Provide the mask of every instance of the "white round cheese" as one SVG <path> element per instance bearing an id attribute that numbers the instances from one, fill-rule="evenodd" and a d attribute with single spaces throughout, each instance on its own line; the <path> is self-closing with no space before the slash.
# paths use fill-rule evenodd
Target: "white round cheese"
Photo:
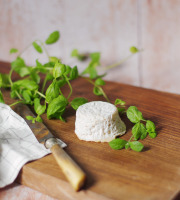
<path id="1" fill-rule="evenodd" d="M 105 102 L 99 101 L 94 101 L 84 104 L 78 108 L 76 112 L 75 131 L 76 134 L 80 140 L 99 142 L 108 142 L 112 140 L 117 136 L 122 135 L 125 133 L 126 129 L 124 122 L 120 119 L 117 108 L 113 104 Z"/>

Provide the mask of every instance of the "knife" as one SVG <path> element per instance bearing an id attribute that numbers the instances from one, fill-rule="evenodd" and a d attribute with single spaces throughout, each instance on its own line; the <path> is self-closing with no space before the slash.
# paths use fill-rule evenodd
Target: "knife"
<path id="1" fill-rule="evenodd" d="M 29 107 L 23 104 L 18 104 L 14 109 L 14 111 L 18 113 L 21 117 L 23 117 L 29 126 L 39 142 L 44 144 L 45 147 L 51 151 L 55 159 L 62 170 L 64 174 L 73 187 L 75 191 L 78 191 L 83 186 L 85 182 L 86 176 L 82 169 L 77 165 L 63 149 L 63 148 L 67 146 L 63 141 L 58 138 L 55 138 L 52 134 L 47 128 L 44 124 L 39 122 L 33 123 L 29 120 L 26 119 L 26 116 L 30 115 L 34 117 L 35 117 L 31 110 L 30 111 Z"/>

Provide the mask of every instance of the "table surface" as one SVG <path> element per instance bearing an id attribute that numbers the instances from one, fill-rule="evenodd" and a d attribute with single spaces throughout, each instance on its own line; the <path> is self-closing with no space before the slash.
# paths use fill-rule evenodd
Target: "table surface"
<path id="1" fill-rule="evenodd" d="M 133 157 L 141 157 L 141 162 L 137 163 L 139 167 L 142 167 L 141 172 L 139 171 L 141 175 L 141 181 L 146 180 L 146 184 L 148 180 L 147 175 L 148 175 L 147 171 L 143 168 L 142 164 L 142 160 L 145 159 L 146 167 L 150 166 L 149 167 L 151 172 L 148 177 L 154 181 L 153 183 L 149 183 L 148 187 L 144 186 L 145 189 L 148 189 L 159 186 L 158 190 L 156 188 L 157 195 L 165 189 L 163 196 L 165 195 L 167 199 L 168 199 L 177 193 L 178 189 L 178 184 L 176 183 L 180 181 L 178 173 L 180 163 L 179 162 L 179 158 L 177 153 L 179 150 L 178 130 L 180 129 L 179 125 L 180 109 L 179 104 L 180 96 L 176 95 L 138 88 L 126 85 L 120 84 L 108 83 L 105 88 L 106 91 L 109 95 L 112 103 L 117 96 L 122 98 L 127 101 L 129 105 L 135 104 L 139 108 L 145 112 L 147 117 L 152 118 L 158 125 L 158 135 L 157 139 L 151 141 L 147 139 L 144 143 L 151 148 L 142 154 L 140 153 L 128 152 L 122 151 L 121 154 L 123 160 L 119 161 L 122 167 L 120 170 L 126 174 L 127 167 L 123 165 L 125 157 L 131 157 L 132 162 L 135 161 Z M 42 199 L 51 199 L 51 197 L 46 196 L 23 186 L 13 185 L 1 190 L 0 197 L 4 198 L 8 195 L 13 195 L 22 189 L 26 194 L 33 195 L 38 199 L 37 195 Z M 79 90 L 77 89 L 76 93 L 78 94 L 82 93 L 86 96 L 86 90 L 89 86 L 84 83 L 84 87 Z M 134 178 L 138 180 L 138 175 L 134 175 L 136 168 L 132 167 L 132 173 Z M 70 150 L 69 153 L 70 153 L 81 161 L 81 159 L 83 163 L 85 160 L 80 158 Z M 45 124 L 53 129 L 50 122 L 47 120 L 45 120 Z M 98 178 L 100 177 L 98 172 L 94 171 L 93 175 Z M 111 155 L 118 157 L 120 155 L 118 151 Z M 79 81 L 75 83 L 76 89 L 79 84 L 82 85 Z M 62 139 L 68 142 L 69 138 L 64 137 Z M 90 100 L 92 100 L 92 95 L 87 94 Z M 93 145 L 88 143 L 88 147 L 91 149 Z M 168 118 L 173 119 L 173 123 L 171 124 Z M 130 133 L 129 129 L 127 133 L 124 137 L 126 137 Z M 100 100 L 98 96 L 94 100 Z M 84 163 L 88 170 L 90 170 L 86 164 L 88 164 Z M 77 140 L 80 146 L 82 143 Z M 171 136 L 169 138 L 169 132 L 171 132 Z M 100 181 L 99 183 L 100 185 L 104 187 Z M 164 179 L 161 183 L 158 181 Z M 6 71 L 5 67 L 2 71 Z M 53 132 L 57 132 L 55 128 Z M 131 185 L 131 181 L 127 184 Z M 97 188 L 93 189 L 97 192 Z M 167 108 L 165 113 L 164 108 Z M 71 127 L 72 125 L 72 119 L 71 121 Z M 157 162 L 157 156 L 159 159 Z M 108 161 L 111 158 L 107 158 Z M 134 186 L 132 183 L 132 189 Z M 150 161 L 147 160 L 149 157 Z M 74 145 L 72 143 L 71 147 Z M 141 187 L 143 186 L 139 183 Z M 116 188 L 116 185 L 113 187 Z M 114 164 L 116 165 L 116 161 Z M 139 189 L 139 191 L 143 188 Z M 123 191 L 122 189 L 119 191 Z M 152 194 L 154 193 L 154 189 Z"/>

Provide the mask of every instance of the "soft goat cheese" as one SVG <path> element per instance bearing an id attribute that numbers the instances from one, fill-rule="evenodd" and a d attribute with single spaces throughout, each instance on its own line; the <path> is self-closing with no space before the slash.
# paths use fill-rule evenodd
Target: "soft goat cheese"
<path id="1" fill-rule="evenodd" d="M 78 108 L 76 112 L 75 131 L 76 134 L 80 140 L 99 142 L 108 142 L 112 140 L 117 136 L 122 135 L 125 133 L 126 129 L 124 122 L 120 119 L 117 108 L 113 104 L 105 102 L 99 101 L 93 101 L 82 105 Z"/>

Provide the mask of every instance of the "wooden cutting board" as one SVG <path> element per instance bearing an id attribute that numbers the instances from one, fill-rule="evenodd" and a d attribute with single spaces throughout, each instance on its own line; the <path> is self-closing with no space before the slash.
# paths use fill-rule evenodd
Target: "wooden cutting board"
<path id="1" fill-rule="evenodd" d="M 21 171 L 16 181 L 27 186 L 58 199 L 121 199 L 131 199 L 135 200 L 144 199 L 161 199 L 166 200 L 174 198 L 175 195 L 178 200 L 179 194 L 177 197 L 180 187 L 180 95 L 172 94 L 150 90 L 123 84 L 108 82 L 104 88 L 112 103 L 117 97 L 127 102 L 128 106 L 133 105 L 137 106 L 145 118 L 154 121 L 157 126 L 158 136 L 154 139 L 147 138 L 141 142 L 146 146 L 143 152 L 135 152 L 131 150 L 114 150 L 109 147 L 108 143 L 99 143 L 80 141 L 76 136 L 74 132 L 75 112 L 69 107 L 64 116 L 68 123 L 64 123 L 58 120 L 47 120 L 45 115 L 43 115 L 44 123 L 52 132 L 56 136 L 62 139 L 68 146 L 65 150 L 82 168 L 87 174 L 87 181 L 84 189 L 79 192 L 74 192 L 56 163 L 56 162 L 51 154 L 39 160 L 26 164 Z M 79 79 L 72 82 L 73 88 L 73 97 L 83 96 L 90 101 L 95 100 L 105 100 L 101 97 L 97 97 L 92 94 L 92 86 L 84 80 Z M 127 124 L 127 133 L 120 138 L 124 139 L 129 139 L 131 135 L 131 131 L 132 125 L 124 115 L 121 119 Z M 9 65 L 1 62 L 0 65 L 0 72 L 7 72 Z M 13 102 L 9 97 L 9 91 L 5 91 L 5 99 L 7 104 Z M 64 95 L 68 94 L 69 88 L 64 88 Z"/>

